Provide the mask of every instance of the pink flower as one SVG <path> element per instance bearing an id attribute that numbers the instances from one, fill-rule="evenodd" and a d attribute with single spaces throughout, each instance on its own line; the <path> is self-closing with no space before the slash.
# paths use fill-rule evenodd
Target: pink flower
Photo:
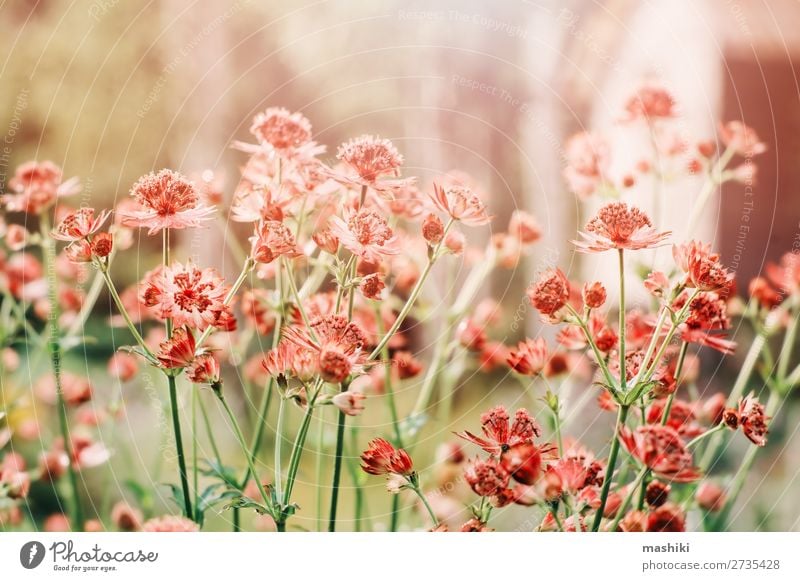
<path id="1" fill-rule="evenodd" d="M 352 372 L 360 372 L 365 359 L 362 350 L 366 341 L 364 332 L 357 324 L 350 322 L 343 315 L 328 315 L 311 321 L 311 329 L 292 327 L 286 329 L 284 335 L 286 340 L 300 348 L 308 350 L 316 354 L 319 372 L 324 379 L 331 383 L 342 383 Z"/>
<path id="2" fill-rule="evenodd" d="M 443 221 L 434 214 L 428 214 L 422 224 L 422 235 L 425 240 L 430 246 L 434 246 L 442 241 L 445 231 Z"/>
<path id="3" fill-rule="evenodd" d="M 578 241 L 573 241 L 579 251 L 587 253 L 618 249 L 636 250 L 656 247 L 666 239 L 672 232 L 666 232 L 658 233 L 653 227 L 651 221 L 642 211 L 635 207 L 629 207 L 625 202 L 611 202 L 602 207 L 594 218 L 588 222 L 584 232 L 578 232 L 584 240 Z"/>
<path id="4" fill-rule="evenodd" d="M 163 367 L 167 369 L 178 369 L 187 367 L 194 361 L 195 355 L 195 338 L 190 330 L 184 327 L 180 327 L 174 330 L 171 338 L 161 343 L 159 347 L 159 352 L 155 355 Z"/>
<path id="5" fill-rule="evenodd" d="M 695 498 L 699 507 L 710 512 L 716 512 L 720 510 L 724 507 L 727 500 L 724 490 L 716 483 L 708 481 L 704 481 L 699 486 L 695 494 Z"/>
<path id="6" fill-rule="evenodd" d="M 766 151 L 766 145 L 760 141 L 758 136 L 754 130 L 738 120 L 734 120 L 724 124 L 720 123 L 720 138 L 725 145 L 730 148 L 736 153 L 744 157 L 751 157 L 762 153 Z"/>
<path id="7" fill-rule="evenodd" d="M 681 339 L 685 341 L 705 345 L 724 353 L 733 353 L 736 347 L 736 343 L 718 336 L 718 331 L 724 331 L 730 328 L 730 320 L 727 314 L 726 302 L 717 293 L 707 292 L 700 294 L 692 300 L 687 319 L 680 327 Z M 674 303 L 675 308 L 680 308 L 688 298 L 686 291 Z"/>
<path id="8" fill-rule="evenodd" d="M 259 263 L 268 264 L 281 257 L 294 258 L 302 255 L 298 247 L 293 234 L 287 226 L 281 222 L 269 220 L 259 222 L 254 235 L 250 239 L 252 248 L 251 253 L 254 260 Z"/>
<path id="9" fill-rule="evenodd" d="M 362 469 L 369 474 L 376 475 L 394 474 L 402 476 L 410 476 L 413 472 L 413 463 L 410 457 L 406 451 L 402 449 L 397 449 L 390 443 L 384 439 L 380 438 L 376 438 L 369 442 L 367 450 L 361 453 Z"/>
<path id="10" fill-rule="evenodd" d="M 655 82 L 651 81 L 642 85 L 632 97 L 628 101 L 625 106 L 628 120 L 642 119 L 649 123 L 655 120 L 676 117 L 675 107 L 676 103 L 670 92 L 665 87 Z"/>
<path id="11" fill-rule="evenodd" d="M 452 184 L 443 186 L 434 183 L 434 194 L 431 199 L 438 209 L 447 214 L 454 220 L 459 221 L 468 226 L 477 226 L 487 224 L 491 219 L 485 205 L 478 195 L 465 185 Z"/>
<path id="12" fill-rule="evenodd" d="M 111 514 L 111 520 L 118 529 L 122 531 L 131 532 L 141 530 L 143 518 L 141 511 L 132 507 L 127 503 L 123 501 L 119 501 L 112 507 Z"/>
<path id="13" fill-rule="evenodd" d="M 346 222 L 337 216 L 331 217 L 329 221 L 331 233 L 339 239 L 340 243 L 354 254 L 370 262 L 379 262 L 383 256 L 397 255 L 400 251 L 399 242 L 386 219 L 374 210 L 362 208 L 357 212 L 349 216 Z"/>
<path id="14" fill-rule="evenodd" d="M 528 339 L 519 343 L 516 349 L 510 351 L 507 360 L 510 367 L 522 375 L 537 375 L 543 371 L 549 358 L 549 355 L 546 341 L 542 338 Z"/>
<path id="15" fill-rule="evenodd" d="M 657 475 L 665 479 L 677 482 L 691 482 L 699 479 L 701 475 L 699 469 L 694 466 L 691 453 L 686 447 L 677 431 L 673 427 L 649 424 L 637 427 L 633 432 L 626 427 L 621 428 L 619 435 L 620 440 L 631 455 L 649 468 Z"/>
<path id="16" fill-rule="evenodd" d="M 152 518 L 145 522 L 142 527 L 142 531 L 147 532 L 197 532 L 201 529 L 198 524 L 182 516 L 165 515 L 158 517 Z"/>
<path id="17" fill-rule="evenodd" d="M 0 196 L 0 200 L 9 212 L 24 212 L 32 214 L 38 214 L 52 205 L 59 197 L 71 195 L 78 192 L 80 188 L 77 178 L 72 178 L 62 183 L 62 169 L 49 161 L 40 162 L 30 161 L 19 166 L 16 170 L 15 174 L 8 182 L 9 188 L 14 193 Z"/>
<path id="18" fill-rule="evenodd" d="M 101 227 L 111 213 L 104 210 L 95 218 L 93 208 L 80 208 L 80 209 L 68 215 L 60 222 L 51 235 L 54 238 L 62 241 L 73 242 L 85 239 L 95 233 Z"/>
<path id="19" fill-rule="evenodd" d="M 403 159 L 390 140 L 369 135 L 363 135 L 346 142 L 339 147 L 337 157 L 350 170 L 354 173 L 356 177 L 350 177 L 330 169 L 326 171 L 329 177 L 348 187 L 355 188 L 368 187 L 390 198 L 394 197 L 395 192 L 403 190 L 413 183 L 414 179 L 380 179 L 387 177 L 399 177 Z"/>
<path id="20" fill-rule="evenodd" d="M 759 402 L 758 398 L 748 395 L 740 400 L 738 410 L 739 425 L 747 438 L 756 445 L 762 447 L 766 444 L 766 437 L 769 433 L 767 423 L 769 419 L 766 415 L 764 406 Z"/>
<path id="21" fill-rule="evenodd" d="M 172 319 L 176 326 L 186 325 L 202 331 L 211 326 L 225 329 L 230 323 L 231 313 L 230 308 L 224 301 L 229 289 L 214 268 L 200 269 L 189 263 L 185 266 L 176 262 L 171 266 L 162 269 L 151 277 L 140 290 L 142 303 L 149 307 L 154 307 L 156 312 L 161 319 Z"/>
<path id="22" fill-rule="evenodd" d="M 728 287 L 733 279 L 733 274 L 729 272 L 721 265 L 719 255 L 712 252 L 710 245 L 697 241 L 692 241 L 673 247 L 673 256 L 676 263 L 686 275 L 685 286 L 703 291 L 714 291 Z"/>
<path id="23" fill-rule="evenodd" d="M 514 210 L 510 219 L 508 229 L 509 234 L 514 236 L 523 244 L 532 244 L 541 238 L 542 233 L 536 218 L 532 215 L 521 210 Z"/>
<path id="24" fill-rule="evenodd" d="M 586 307 L 594 309 L 602 307 L 606 300 L 607 296 L 607 292 L 604 286 L 599 282 L 592 283 L 586 283 L 583 288 L 583 300 Z"/>
<path id="25" fill-rule="evenodd" d="M 486 438 L 479 437 L 467 431 L 455 434 L 460 437 L 479 446 L 488 453 L 498 455 L 519 443 L 531 443 L 535 437 L 540 436 L 541 432 L 540 428 L 536 422 L 524 408 L 517 409 L 513 423 L 512 423 L 506 410 L 503 406 L 498 406 L 481 415 L 481 422 L 482 430 Z"/>
<path id="26" fill-rule="evenodd" d="M 164 229 L 181 229 L 198 226 L 211 218 L 214 208 L 200 205 L 198 193 L 194 185 L 179 173 L 168 169 L 164 169 L 156 173 L 152 172 L 141 177 L 133 186 L 130 193 L 140 205 L 140 209 L 122 210 L 122 223 L 127 226 L 148 228 L 148 234 L 152 235 Z"/>
<path id="27" fill-rule="evenodd" d="M 464 478 L 477 495 L 483 497 L 488 497 L 501 498 L 505 495 L 510 483 L 510 474 L 500 463 L 497 459 L 491 457 L 485 460 L 476 459 L 468 463 L 464 470 Z"/>
<path id="28" fill-rule="evenodd" d="M 365 394 L 350 390 L 349 390 L 334 395 L 331 401 L 340 411 L 349 416 L 356 416 L 365 410 L 364 409 L 363 401 L 365 398 Z"/>
<path id="29" fill-rule="evenodd" d="M 207 384 L 212 385 L 215 389 L 219 389 L 222 383 L 220 365 L 216 357 L 210 353 L 202 353 L 195 358 L 189 365 L 186 370 L 186 375 L 190 382 L 201 384 Z"/>
<path id="30" fill-rule="evenodd" d="M 260 143 L 267 144 L 278 150 L 291 150 L 303 146 L 311 140 L 311 124 L 308 119 L 299 112 L 291 113 L 287 109 L 280 107 L 271 107 L 256 115 L 251 126 L 250 131 Z"/>
<path id="31" fill-rule="evenodd" d="M 568 280 L 564 274 L 560 269 L 556 268 L 545 271 L 538 281 L 530 286 L 527 290 L 527 295 L 533 307 L 540 311 L 545 316 L 552 317 L 561 309 L 566 305 L 570 297 L 570 285 Z"/>
<path id="32" fill-rule="evenodd" d="M 572 136 L 567 142 L 565 153 L 567 164 L 563 172 L 564 177 L 570 189 L 582 199 L 594 194 L 607 178 L 606 177 L 610 164 L 610 149 L 607 142 L 599 136 L 586 132 L 582 132 Z"/>

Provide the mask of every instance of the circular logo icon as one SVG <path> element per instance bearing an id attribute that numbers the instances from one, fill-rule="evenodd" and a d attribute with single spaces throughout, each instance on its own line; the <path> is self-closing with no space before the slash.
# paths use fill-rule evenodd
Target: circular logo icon
<path id="1" fill-rule="evenodd" d="M 33 569 L 39 566 L 45 557 L 45 547 L 41 542 L 35 541 L 30 541 L 23 545 L 20 551 L 20 562 L 23 567 L 27 569 Z"/>

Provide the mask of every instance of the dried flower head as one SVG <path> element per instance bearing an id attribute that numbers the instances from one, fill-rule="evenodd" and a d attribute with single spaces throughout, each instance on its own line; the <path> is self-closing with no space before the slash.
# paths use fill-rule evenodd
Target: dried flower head
<path id="1" fill-rule="evenodd" d="M 638 427 L 633 431 L 623 427 L 620 431 L 619 437 L 622 443 L 631 455 L 648 467 L 657 475 L 669 481 L 682 482 L 691 482 L 697 480 L 701 477 L 701 473 L 694 465 L 691 453 L 686 447 L 682 439 L 676 430 L 668 426 L 648 424 Z"/>
<path id="2" fill-rule="evenodd" d="M 552 317 L 561 309 L 566 305 L 570 297 L 570 285 L 568 280 L 564 274 L 560 269 L 556 268 L 545 271 L 536 283 L 532 284 L 527 290 L 527 295 L 532 305 L 544 315 L 548 317 Z"/>
<path id="3" fill-rule="evenodd" d="M 488 453 L 498 455 L 519 443 L 530 443 L 541 434 L 540 427 L 529 413 L 523 408 L 518 409 L 512 422 L 506 409 L 502 406 L 498 406 L 481 415 L 481 427 L 486 438 L 479 437 L 467 431 L 455 434 L 460 437 L 479 446 Z"/>

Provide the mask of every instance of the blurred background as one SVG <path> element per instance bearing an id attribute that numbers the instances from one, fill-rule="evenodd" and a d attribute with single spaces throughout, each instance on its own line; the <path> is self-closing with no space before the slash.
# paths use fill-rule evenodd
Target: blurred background
<path id="1" fill-rule="evenodd" d="M 229 197 L 238 180 L 242 154 L 229 149 L 233 139 L 247 140 L 251 116 L 270 105 L 301 111 L 313 122 L 315 138 L 333 153 L 340 141 L 369 131 L 391 139 L 406 158 L 405 175 L 419 175 L 423 183 L 452 168 L 465 169 L 482 185 L 499 229 L 517 206 L 536 214 L 545 235 L 525 265 L 494 277 L 483 293 L 501 298 L 512 313 L 535 272 L 555 262 L 571 275 L 604 278 L 605 263 L 577 259 L 568 244 L 590 211 L 563 185 L 564 143 L 572 133 L 590 128 L 609 134 L 616 160 L 634 156 L 641 145 L 616 135 L 624 101 L 643 78 L 658 78 L 674 93 L 682 112 L 681 129 L 694 138 L 715 139 L 718 122 L 737 118 L 755 129 L 769 150 L 757 159 L 758 179 L 753 192 L 734 182 L 726 183 L 703 218 L 702 231 L 736 272 L 742 287 L 771 260 L 800 245 L 798 73 L 800 54 L 800 5 L 794 0 L 734 0 L 480 1 L 304 0 L 240 1 L 6 0 L 0 9 L 0 134 L 0 185 L 3 189 L 15 166 L 28 159 L 51 159 L 84 183 L 83 201 L 104 208 L 126 195 L 135 178 L 155 168 L 170 167 L 191 174 L 208 168 L 226 177 Z M 799 530 L 800 466 L 800 408 L 786 408 L 774 429 L 776 445 L 762 455 L 741 502 L 749 507 L 735 517 L 733 528 Z M 689 176 L 667 186 L 665 223 L 679 232 L 701 183 Z M 740 355 L 723 360 L 706 358 L 709 391 L 725 389 Z M 459 399 L 454 426 L 476 428 L 483 396 Z M 199 242 L 204 261 L 216 264 L 230 276 L 239 266 L 226 263 L 217 238 L 210 234 Z M 116 274 L 129 284 L 151 266 L 146 239 L 137 266 Z M 131 407 L 152 420 L 147 395 L 128 394 Z M 637 188 L 637 206 L 653 207 L 652 191 Z M 101 363 L 111 350 L 103 341 L 94 349 Z M 127 433 L 132 441 L 138 421 L 128 420 Z M 736 340 L 747 343 L 747 330 L 736 328 Z"/>

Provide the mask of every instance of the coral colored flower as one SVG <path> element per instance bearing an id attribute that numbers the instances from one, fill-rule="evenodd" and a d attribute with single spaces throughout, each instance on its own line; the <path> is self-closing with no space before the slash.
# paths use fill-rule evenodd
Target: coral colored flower
<path id="1" fill-rule="evenodd" d="M 644 286 L 651 295 L 657 298 L 662 298 L 667 295 L 670 288 L 670 282 L 666 274 L 660 271 L 651 271 L 647 276 L 643 283 Z"/>
<path id="2" fill-rule="evenodd" d="M 637 427 L 633 432 L 624 426 L 620 431 L 619 437 L 622 443 L 631 455 L 648 467 L 656 474 L 667 480 L 678 482 L 691 482 L 697 480 L 701 477 L 700 471 L 694 466 L 691 453 L 686 447 L 677 431 L 669 426 L 654 425 L 650 424 Z"/>
<path id="3" fill-rule="evenodd" d="M 196 343 L 192 332 L 188 329 L 184 327 L 179 327 L 173 331 L 171 338 L 161 343 L 156 357 L 164 368 L 169 369 L 175 369 L 187 367 L 194 361 Z"/>
<path id="4" fill-rule="evenodd" d="M 647 517 L 647 526 L 646 530 L 649 532 L 683 532 L 686 530 L 685 521 L 685 514 L 678 505 L 667 503 L 650 512 Z"/>
<path id="5" fill-rule="evenodd" d="M 584 285 L 582 294 L 584 303 L 586 307 L 594 309 L 601 307 L 605 303 L 607 296 L 607 292 L 604 286 L 599 282 L 595 282 L 593 283 L 587 283 Z"/>
<path id="6" fill-rule="evenodd" d="M 762 153 L 766 151 L 766 145 L 760 141 L 754 129 L 735 119 L 724 124 L 720 123 L 719 131 L 722 142 L 736 153 L 745 157 L 751 157 Z"/>
<path id="7" fill-rule="evenodd" d="M 211 218 L 214 208 L 199 204 L 199 196 L 195 186 L 180 173 L 167 169 L 163 169 L 157 173 L 152 172 L 143 176 L 133 185 L 130 194 L 139 204 L 141 208 L 120 211 L 123 225 L 148 228 L 148 234 L 152 235 L 164 229 L 181 229 L 198 226 Z"/>
<path id="8" fill-rule="evenodd" d="M 370 441 L 367 449 L 361 455 L 362 469 L 369 474 L 376 475 L 396 474 L 402 476 L 410 476 L 413 472 L 413 463 L 407 452 L 401 448 L 397 449 L 390 443 L 384 439 L 377 438 Z"/>
<path id="9" fill-rule="evenodd" d="M 330 229 L 316 230 L 312 235 L 312 238 L 317 246 L 322 250 L 330 254 L 336 254 L 339 247 L 339 241 L 337 237 L 330 232 Z"/>
<path id="10" fill-rule="evenodd" d="M 481 415 L 481 427 L 486 438 L 482 438 L 467 431 L 461 432 L 456 435 L 477 445 L 490 454 L 498 455 L 516 445 L 522 443 L 531 443 L 534 438 L 541 435 L 541 430 L 536 422 L 524 408 L 517 409 L 512 423 L 508 413 L 503 406 L 498 406 Z"/>
<path id="11" fill-rule="evenodd" d="M 673 246 L 673 256 L 676 263 L 686 275 L 685 286 L 703 291 L 713 291 L 729 287 L 734 275 L 721 265 L 719 255 L 711 251 L 710 245 L 697 241 L 691 241 L 685 244 Z"/>
<path id="12" fill-rule="evenodd" d="M 311 124 L 308 119 L 299 112 L 291 113 L 287 109 L 280 107 L 271 107 L 256 115 L 253 119 L 250 131 L 260 143 L 267 144 L 278 150 L 292 150 L 307 144 L 311 139 Z"/>
<path id="13" fill-rule="evenodd" d="M 132 507 L 127 503 L 123 501 L 119 501 L 112 507 L 111 514 L 111 519 L 117 529 L 127 532 L 139 531 L 142 527 L 143 521 L 143 516 L 140 510 Z"/>
<path id="14" fill-rule="evenodd" d="M 388 177 L 395 178 L 400 175 L 400 169 L 403 163 L 403 158 L 389 140 L 369 135 L 363 135 L 345 142 L 338 148 L 337 157 L 352 173 L 353 177 L 331 169 L 324 172 L 332 179 L 350 188 L 369 187 L 389 198 L 393 198 L 396 192 L 402 191 L 414 183 L 414 179 L 380 179 Z"/>
<path id="15" fill-rule="evenodd" d="M 382 279 L 376 272 L 363 278 L 359 286 L 359 290 L 365 298 L 373 300 L 380 300 L 382 293 L 385 288 L 385 284 Z"/>
<path id="16" fill-rule="evenodd" d="M 500 460 L 501 465 L 511 476 L 516 481 L 525 485 L 531 485 L 537 482 L 542 473 L 543 460 L 545 456 L 550 457 L 552 450 L 550 445 L 546 445 L 541 447 L 529 442 L 521 442 L 510 447 L 501 455 Z"/>
<path id="17" fill-rule="evenodd" d="M 361 414 L 364 410 L 363 400 L 367 397 L 362 393 L 350 390 L 335 394 L 331 401 L 340 411 L 349 416 L 356 416 Z"/>
<path id="18" fill-rule="evenodd" d="M 573 241 L 579 251 L 587 253 L 596 252 L 602 252 L 613 249 L 637 250 L 658 247 L 672 232 L 656 232 L 648 216 L 636 207 L 631 207 L 623 202 L 611 202 L 602 207 L 594 218 L 587 223 L 585 230 L 579 233 L 583 239 L 579 241 Z"/>
<path id="19" fill-rule="evenodd" d="M 781 303 L 783 299 L 783 295 L 774 289 L 767 279 L 759 276 L 752 279 L 748 287 L 748 294 L 762 306 L 768 309 L 773 308 Z"/>
<path id="20" fill-rule="evenodd" d="M 260 221 L 256 228 L 254 236 L 250 237 L 251 247 L 251 255 L 257 263 L 268 264 L 281 257 L 293 258 L 303 255 L 298 247 L 294 236 L 288 227 L 281 222 L 270 220 Z"/>
<path id="21" fill-rule="evenodd" d="M 326 381 L 333 383 L 342 383 L 352 372 L 360 372 L 366 357 L 362 351 L 366 341 L 364 331 L 355 323 L 350 322 L 343 315 L 329 315 L 318 318 L 311 322 L 311 329 L 292 327 L 287 328 L 284 333 L 285 339 L 298 347 L 308 350 L 316 354 L 318 368 L 321 375 Z"/>
<path id="22" fill-rule="evenodd" d="M 421 362 L 415 358 L 411 352 L 407 351 L 398 351 L 393 354 L 391 363 L 397 371 L 398 378 L 401 380 L 409 379 L 417 376 L 423 371 L 423 366 Z"/>
<path id="23" fill-rule="evenodd" d="M 566 305 L 570 297 L 570 285 L 568 280 L 564 274 L 559 268 L 546 270 L 535 284 L 534 282 L 527 290 L 527 295 L 532 305 L 544 315 L 549 317 L 553 316 Z"/>
<path id="24" fill-rule="evenodd" d="M 484 460 L 475 459 L 467 464 L 464 470 L 464 478 L 477 495 L 483 497 L 502 497 L 510 484 L 510 474 L 495 458 L 490 457 Z"/>
<path id="25" fill-rule="evenodd" d="M 432 200 L 435 206 L 455 220 L 469 226 L 477 226 L 486 224 L 492 220 L 485 205 L 478 195 L 469 188 L 461 185 L 448 185 L 444 186 L 434 183 L 434 193 Z"/>
<path id="26" fill-rule="evenodd" d="M 5 205 L 7 212 L 25 212 L 31 214 L 38 214 L 52 205 L 59 197 L 71 195 L 78 192 L 80 188 L 77 178 L 72 178 L 64 182 L 61 168 L 49 161 L 38 162 L 30 161 L 18 166 L 14 175 L 7 183 L 12 193 L 0 196 L 0 200 Z"/>
<path id="27" fill-rule="evenodd" d="M 147 532 L 199 532 L 200 528 L 198 524 L 183 516 L 167 515 L 151 518 L 142 525 L 142 531 Z"/>
<path id="28" fill-rule="evenodd" d="M 139 369 L 136 357 L 128 353 L 122 352 L 116 352 L 109 360 L 107 366 L 107 371 L 109 375 L 123 382 L 131 381 L 137 374 Z"/>
<path id="29" fill-rule="evenodd" d="M 756 445 L 762 447 L 766 444 L 766 437 L 768 434 L 768 429 L 767 422 L 769 419 L 766 415 L 764 406 L 753 395 L 749 395 L 739 400 L 738 413 L 739 425 L 747 438 Z"/>
<path id="30" fill-rule="evenodd" d="M 221 383 L 221 372 L 219 362 L 215 356 L 210 353 L 202 353 L 195 358 L 189 365 L 186 370 L 186 376 L 192 383 L 209 384 L 218 389 Z"/>
<path id="31" fill-rule="evenodd" d="M 542 234 L 539 224 L 534 216 L 522 210 L 514 210 L 509 221 L 508 231 L 510 235 L 514 236 L 523 244 L 531 244 L 537 241 L 541 238 Z"/>
<path id="32" fill-rule="evenodd" d="M 519 343 L 516 349 L 510 351 L 507 360 L 510 367 L 522 375 L 537 375 L 543 371 L 549 358 L 549 355 L 546 341 L 542 338 L 528 339 Z"/>
<path id="33" fill-rule="evenodd" d="M 91 208 L 80 208 L 80 209 L 68 215 L 60 222 L 52 233 L 52 237 L 58 240 L 72 242 L 84 239 L 93 234 L 101 227 L 111 213 L 102 210 L 99 215 L 95 217 L 95 210 Z"/>
<path id="34" fill-rule="evenodd" d="M 685 341 L 705 345 L 724 353 L 732 353 L 736 347 L 736 343 L 719 336 L 717 332 L 730 329 L 730 320 L 727 314 L 726 302 L 714 292 L 704 292 L 695 297 L 689 307 L 689 312 L 686 321 L 679 326 L 681 339 Z M 673 304 L 679 309 L 688 298 L 685 291 Z"/>
<path id="35" fill-rule="evenodd" d="M 625 106 L 627 116 L 627 120 L 631 120 L 642 119 L 649 123 L 655 120 L 675 117 L 676 113 L 675 108 L 676 103 L 670 92 L 665 87 L 655 82 L 651 81 L 642 85 L 628 101 Z"/>
<path id="36" fill-rule="evenodd" d="M 348 217 L 346 222 L 337 216 L 332 217 L 329 222 L 331 233 L 339 239 L 340 243 L 354 254 L 366 260 L 373 262 L 379 262 L 382 257 L 395 255 L 400 252 L 399 242 L 386 219 L 375 211 L 370 209 L 362 209 Z"/>
<path id="37" fill-rule="evenodd" d="M 428 214 L 422 224 L 422 236 L 429 245 L 433 246 L 440 243 L 443 239 L 445 231 L 443 221 L 434 214 Z"/>
<path id="38" fill-rule="evenodd" d="M 766 268 L 767 277 L 775 286 L 789 294 L 800 292 L 800 254 L 793 252 L 788 252 L 782 256 L 779 264 L 769 263 Z"/>
<path id="39" fill-rule="evenodd" d="M 699 507 L 710 512 L 717 512 L 723 508 L 727 500 L 724 490 L 716 483 L 708 481 L 704 481 L 699 486 L 695 494 L 695 499 Z"/>
<path id="40" fill-rule="evenodd" d="M 190 263 L 184 265 L 177 263 L 158 271 L 145 282 L 140 290 L 141 301 L 146 306 L 153 307 L 161 319 L 171 318 L 176 326 L 186 325 L 202 331 L 209 327 L 226 328 L 232 315 L 229 306 L 224 302 L 229 289 L 214 268 L 200 269 Z"/>
<path id="41" fill-rule="evenodd" d="M 566 165 L 563 174 L 569 188 L 577 195 L 582 198 L 586 198 L 596 192 L 606 179 L 610 164 L 610 149 L 608 144 L 602 137 L 586 132 L 582 132 L 572 136 L 566 143 L 565 148 Z"/>

